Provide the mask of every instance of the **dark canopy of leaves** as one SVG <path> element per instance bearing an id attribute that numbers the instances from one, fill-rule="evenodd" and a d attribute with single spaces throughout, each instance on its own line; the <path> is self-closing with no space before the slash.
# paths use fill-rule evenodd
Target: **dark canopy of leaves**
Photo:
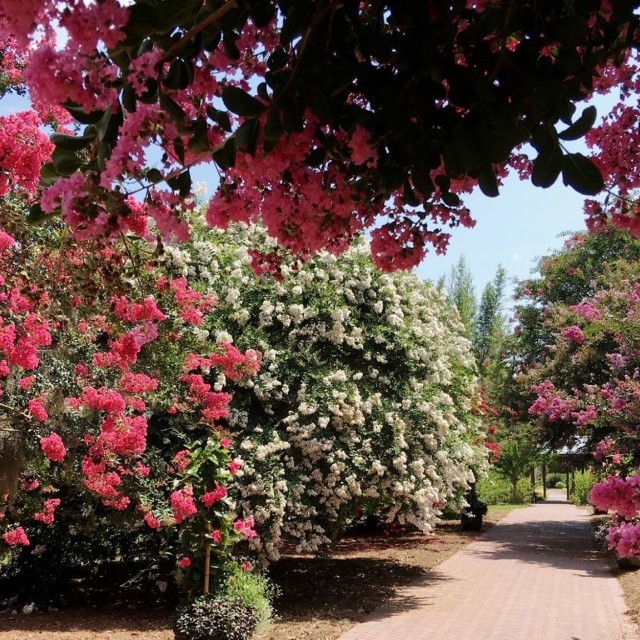
<path id="1" fill-rule="evenodd" d="M 488 196 L 499 194 L 495 171 L 521 143 L 530 142 L 537 151 L 532 180 L 536 184 L 547 188 L 562 174 L 565 183 L 586 194 L 598 193 L 603 179 L 589 160 L 577 153 L 567 154 L 560 141 L 582 137 L 596 117 L 592 109 L 576 115 L 574 103 L 585 99 L 593 89 L 594 78 L 609 60 L 621 62 L 637 31 L 637 1 L 615 0 L 609 18 L 600 17 L 600 0 L 553 0 L 486 2 L 478 12 L 465 0 L 388 0 L 363 3 L 358 0 L 181 0 L 136 0 L 132 5 L 126 40 L 107 54 L 121 69 L 119 102 L 111 111 L 87 113 L 69 103 L 68 108 L 79 121 L 96 126 L 83 141 L 85 155 L 47 170 L 64 175 L 75 169 L 101 170 L 119 135 L 124 111 L 135 111 L 139 102 L 158 105 L 178 126 L 180 133 L 190 137 L 189 150 L 207 150 L 206 127 L 228 123 L 228 112 L 244 116 L 244 126 L 228 133 L 231 143 L 208 151 L 223 169 L 234 164 L 237 147 L 255 150 L 257 137 L 264 131 L 267 151 L 282 135 L 302 129 L 303 115 L 310 109 L 322 123 L 351 133 L 358 124 L 367 129 L 380 157 L 377 167 L 353 166 L 348 169 L 361 188 L 363 201 L 383 201 L 394 191 L 404 188 L 404 204 L 426 208 L 415 215 L 426 218 L 435 187 L 429 174 L 444 161 L 444 174 L 436 181 L 446 203 L 454 206 L 458 196 L 449 192 L 450 179 L 472 177 Z M 259 27 L 272 23 L 279 24 L 279 45 L 269 53 L 263 81 L 248 93 L 230 84 L 221 96 L 228 111 L 210 110 L 211 121 L 189 120 L 171 95 L 191 85 L 197 55 L 213 51 L 221 41 L 231 57 L 238 51 L 234 44 L 250 18 Z M 147 93 L 138 99 L 127 79 L 130 62 L 155 45 L 170 64 L 168 74 L 149 84 Z M 308 156 L 309 166 L 320 166 L 329 160 L 344 165 L 336 139 L 329 132 L 321 146 Z M 170 180 L 170 186 L 184 195 L 191 186 L 187 168 L 181 177 Z M 60 139 L 58 157 L 77 156 L 78 150 L 61 149 L 66 140 Z M 553 57 L 541 53 L 552 47 Z"/>

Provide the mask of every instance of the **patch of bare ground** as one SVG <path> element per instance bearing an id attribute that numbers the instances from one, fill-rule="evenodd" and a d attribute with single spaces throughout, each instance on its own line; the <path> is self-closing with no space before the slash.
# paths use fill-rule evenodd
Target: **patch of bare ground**
<path id="1" fill-rule="evenodd" d="M 392 599 L 399 589 L 419 579 L 428 578 L 431 570 L 482 533 L 462 531 L 458 521 L 443 521 L 432 535 L 425 535 L 409 531 L 390 536 L 379 532 L 343 538 L 329 557 L 323 558 L 299 554 L 287 554 L 270 568 L 270 576 L 282 591 L 275 604 L 279 619 L 266 632 L 259 636 L 259 640 L 334 640 L 352 626 L 367 617 L 372 611 Z M 89 606 L 26 615 L 7 612 L 0 614 L 0 640 L 172 640 L 173 603 L 140 601 L 135 603 L 115 602 L 106 594 L 103 601 Z M 509 512 L 503 510 L 490 512 L 485 519 L 485 529 L 492 526 Z"/>

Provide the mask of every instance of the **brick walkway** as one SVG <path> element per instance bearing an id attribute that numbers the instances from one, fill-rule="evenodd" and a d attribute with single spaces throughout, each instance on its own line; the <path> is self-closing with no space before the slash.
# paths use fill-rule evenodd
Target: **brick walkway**
<path id="1" fill-rule="evenodd" d="M 559 501 L 536 504 L 527 508 L 514 510 L 486 534 L 437 567 L 430 578 L 403 590 L 397 600 L 379 610 L 366 622 L 355 626 L 338 640 L 637 640 L 640 636 L 628 617 L 620 586 L 601 557 L 593 551 L 591 528 L 585 512 L 568 503 Z"/>

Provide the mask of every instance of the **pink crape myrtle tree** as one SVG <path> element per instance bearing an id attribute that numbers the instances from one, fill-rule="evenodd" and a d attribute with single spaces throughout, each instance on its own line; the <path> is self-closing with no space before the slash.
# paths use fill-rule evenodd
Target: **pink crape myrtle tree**
<path id="1" fill-rule="evenodd" d="M 601 482 L 595 484 L 589 499 L 594 506 L 602 511 L 612 510 L 616 517 L 608 534 L 609 545 L 622 557 L 640 557 L 640 494 L 638 490 L 639 440 L 637 417 L 640 410 L 640 271 L 639 263 L 640 243 L 628 233 L 606 226 L 591 234 L 579 233 L 568 238 L 563 249 L 540 261 L 540 276 L 523 284 L 520 289 L 522 300 L 518 308 L 519 326 L 516 334 L 521 346 L 520 383 L 525 386 L 529 385 L 534 395 L 528 411 L 529 415 L 538 418 L 542 432 L 554 446 L 578 441 L 594 454 L 592 469 Z"/>
<path id="2" fill-rule="evenodd" d="M 611 214 L 616 224 L 636 231 L 639 217 L 625 196 L 637 186 L 637 154 L 627 132 L 638 116 L 637 87 L 638 3 L 629 0 L 531 1 L 508 3 L 495 0 L 384 2 L 285 0 L 151 0 L 124 2 L 116 0 L 0 0 L 0 28 L 4 89 L 24 83 L 34 110 L 2 119 L 0 164 L 6 189 L 19 182 L 39 190 L 30 218 L 61 216 L 76 237 L 155 233 L 180 241 L 190 234 L 184 215 L 193 205 L 190 169 L 207 162 L 220 177 L 206 215 L 210 224 L 224 227 L 231 221 L 261 220 L 283 247 L 303 257 L 324 248 L 340 254 L 362 230 L 369 230 L 373 257 L 379 267 L 389 270 L 417 265 L 432 245 L 438 253 L 446 250 L 451 228 L 475 224 L 461 197 L 477 188 L 494 197 L 509 170 L 543 188 L 558 180 L 589 196 L 617 188 Z M 594 130 L 595 108 L 575 109 L 593 95 L 617 90 L 625 100 Z M 53 118 L 69 127 L 40 145 L 42 123 Z M 590 224 L 597 227 L 607 215 L 598 200 L 586 203 Z M 570 150 L 571 142 L 588 133 L 593 159 Z M 256 268 L 268 268 L 278 256 L 256 257 Z M 532 159 L 522 150 L 525 143 L 533 145 Z"/>
<path id="3" fill-rule="evenodd" d="M 39 548 L 41 557 L 53 538 L 47 531 L 59 516 L 98 536 L 105 523 L 116 523 L 123 531 L 156 531 L 165 557 L 173 558 L 175 570 L 187 570 L 186 588 L 197 594 L 203 583 L 193 584 L 195 567 L 202 577 L 205 559 L 209 570 L 222 567 L 233 544 L 255 536 L 251 514 L 237 514 L 227 495 L 229 484 L 240 467 L 223 425 L 232 396 L 223 390 L 226 381 L 253 376 L 260 368 L 261 354 L 252 350 L 242 353 L 226 342 L 204 353 L 195 332 L 217 305 L 216 296 L 191 289 L 185 278 L 168 278 L 154 267 L 148 244 L 80 243 L 65 238 L 63 224 L 42 231 L 25 229 L 18 220 L 15 237 L 0 231 L 0 457 L 25 459 L 14 469 L 15 477 L 7 478 L 11 465 L 3 465 L 3 491 L 0 497 L 0 545 L 14 553 Z"/>

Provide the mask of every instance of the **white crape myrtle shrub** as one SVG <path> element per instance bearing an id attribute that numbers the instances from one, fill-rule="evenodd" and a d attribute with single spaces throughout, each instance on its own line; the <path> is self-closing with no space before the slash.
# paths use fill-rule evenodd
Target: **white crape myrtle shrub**
<path id="1" fill-rule="evenodd" d="M 459 319 L 441 293 L 411 272 L 384 273 L 375 269 L 364 241 L 338 258 L 324 253 L 307 262 L 284 263 L 280 278 L 253 275 L 248 248 L 267 253 L 276 248 L 259 228 L 239 226 L 223 232 L 199 231 L 189 245 L 167 249 L 164 258 L 172 273 L 189 277 L 191 286 L 213 291 L 219 298 L 217 312 L 210 315 L 205 326 L 193 330 L 202 339 L 218 342 L 232 339 L 239 349 L 253 348 L 263 351 L 262 371 L 240 388 L 237 384 L 227 427 L 234 438 L 234 456 L 243 462 L 236 499 L 240 508 L 254 515 L 260 536 L 252 541 L 254 550 L 275 559 L 282 541 L 293 540 L 299 550 L 314 551 L 333 542 L 338 534 L 358 517 L 374 514 L 412 524 L 428 533 L 448 502 L 462 503 L 465 490 L 486 468 L 487 452 L 481 441 L 482 427 L 471 409 L 477 398 L 473 359 Z"/>

